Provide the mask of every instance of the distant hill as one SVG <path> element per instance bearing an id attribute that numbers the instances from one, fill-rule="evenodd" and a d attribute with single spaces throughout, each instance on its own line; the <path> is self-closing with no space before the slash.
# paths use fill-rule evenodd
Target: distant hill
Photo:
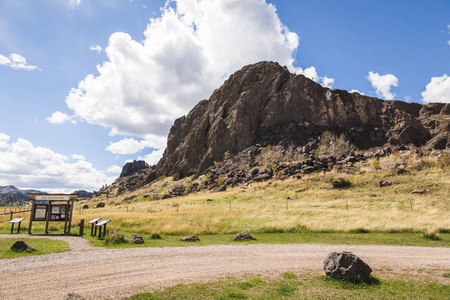
<path id="1" fill-rule="evenodd" d="M 0 186 L 0 206 L 20 206 L 28 203 L 29 201 L 27 193 L 45 194 L 49 193 L 38 190 L 32 189 L 23 190 L 17 188 L 14 186 L 10 185 L 8 186 Z M 84 190 L 77 190 L 71 194 L 78 194 L 78 198 L 87 198 L 93 195 L 92 191 L 91 193 Z"/>
<path id="2" fill-rule="evenodd" d="M 0 186 L 0 206 L 20 206 L 25 204 L 29 201 L 27 193 L 39 193 L 46 194 L 48 193 L 37 190 L 32 189 L 24 190 L 19 189 L 14 186 L 11 185 L 7 186 Z"/>

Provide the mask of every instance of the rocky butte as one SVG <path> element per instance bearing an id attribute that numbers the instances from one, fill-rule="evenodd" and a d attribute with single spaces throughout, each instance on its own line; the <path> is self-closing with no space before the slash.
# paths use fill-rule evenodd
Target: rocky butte
<path id="1" fill-rule="evenodd" d="M 396 101 L 387 101 L 341 90 L 325 88 L 304 76 L 290 73 L 287 68 L 273 62 L 262 62 L 246 66 L 229 77 L 221 87 L 213 92 L 209 100 L 201 100 L 187 115 L 176 120 L 171 128 L 165 153 L 145 182 L 149 182 L 162 175 L 173 175 L 177 179 L 192 175 L 199 175 L 217 162 L 228 159 L 253 146 L 263 147 L 267 145 L 288 144 L 295 147 L 306 146 L 326 131 L 336 134 L 342 134 L 359 149 L 366 149 L 374 147 L 408 145 L 423 146 L 435 149 L 444 149 L 450 146 L 450 104 L 435 103 L 426 105 Z"/>

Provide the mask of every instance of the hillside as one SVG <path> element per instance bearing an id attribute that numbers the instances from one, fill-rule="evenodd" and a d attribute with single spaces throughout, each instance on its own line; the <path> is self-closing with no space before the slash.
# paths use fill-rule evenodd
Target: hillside
<path id="1" fill-rule="evenodd" d="M 27 190 L 22 190 L 15 187 L 15 186 L 10 185 L 8 186 L 0 186 L 0 206 L 21 206 L 27 204 L 29 201 L 27 194 L 28 193 L 47 193 L 41 191 L 29 189 Z"/>

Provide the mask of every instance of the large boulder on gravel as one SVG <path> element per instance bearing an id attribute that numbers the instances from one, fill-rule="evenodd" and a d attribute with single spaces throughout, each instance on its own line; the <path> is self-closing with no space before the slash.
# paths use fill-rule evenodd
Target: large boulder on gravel
<path id="1" fill-rule="evenodd" d="M 241 232 L 239 233 L 238 233 L 234 239 L 235 241 L 238 240 L 246 240 L 250 239 L 252 240 L 256 240 L 256 238 L 252 237 L 249 233 L 245 232 Z"/>
<path id="2" fill-rule="evenodd" d="M 185 241 L 198 241 L 200 240 L 197 236 L 193 235 L 189 235 L 191 236 L 186 236 L 182 238 L 180 238 L 180 240 Z"/>
<path id="3" fill-rule="evenodd" d="M 345 252 L 333 252 L 328 255 L 324 262 L 324 270 L 326 275 L 336 279 L 343 279 L 345 278 L 357 283 L 370 281 L 369 280 L 372 269 L 363 261 L 357 256 L 350 252 L 343 251 Z"/>
<path id="4" fill-rule="evenodd" d="M 85 300 L 85 298 L 77 294 L 73 293 L 70 293 L 66 295 L 61 299 L 64 300 Z"/>
<path id="5" fill-rule="evenodd" d="M 142 235 L 138 234 L 134 234 L 129 240 L 129 243 L 136 244 L 142 244 L 144 243 L 144 239 L 143 239 Z"/>
<path id="6" fill-rule="evenodd" d="M 23 241 L 17 241 L 11 246 L 11 250 L 15 252 L 24 252 L 22 251 L 28 252 L 32 252 L 37 251 L 37 250 L 29 246 Z"/>

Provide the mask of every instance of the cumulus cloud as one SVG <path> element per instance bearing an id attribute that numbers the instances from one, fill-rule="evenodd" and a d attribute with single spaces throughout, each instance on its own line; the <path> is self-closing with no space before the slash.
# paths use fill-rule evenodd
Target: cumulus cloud
<path id="1" fill-rule="evenodd" d="M 326 87 L 331 89 L 334 83 L 335 79 L 333 78 L 328 78 L 326 75 L 325 77 L 321 77 L 322 81 L 322 86 Z"/>
<path id="2" fill-rule="evenodd" d="M 165 149 L 158 149 L 160 150 L 155 150 L 149 154 L 148 154 L 144 156 L 141 156 L 137 159 L 146 161 L 150 166 L 153 165 L 157 164 L 162 157 Z"/>
<path id="3" fill-rule="evenodd" d="M 74 122 L 73 117 L 70 116 L 64 113 L 57 111 L 56 110 L 51 116 L 46 119 L 49 123 L 55 124 L 59 124 L 71 121 Z"/>
<path id="4" fill-rule="evenodd" d="M 9 136 L 3 133 L 0 133 L 0 148 L 5 148 L 9 146 L 8 142 L 10 138 Z"/>
<path id="5" fill-rule="evenodd" d="M 444 76 L 438 77 L 433 77 L 430 82 L 426 87 L 425 91 L 421 93 L 423 101 L 428 103 L 433 102 L 437 102 L 450 103 L 450 77 L 446 74 L 442 75 Z"/>
<path id="6" fill-rule="evenodd" d="M 373 73 L 371 70 L 368 77 L 366 78 L 372 83 L 372 87 L 374 87 L 377 95 L 380 97 L 384 98 L 386 100 L 393 100 L 396 95 L 395 93 L 391 92 L 391 87 L 394 86 L 398 86 L 398 79 L 393 75 L 392 74 L 380 75 L 377 73 Z"/>
<path id="7" fill-rule="evenodd" d="M 145 39 L 141 42 L 136 41 L 127 33 L 116 32 L 110 36 L 108 45 L 105 49 L 108 60 L 97 66 L 98 75 L 90 74 L 81 81 L 76 88 L 72 88 L 66 99 L 67 106 L 74 111 L 75 115 L 92 124 L 100 125 L 110 129 L 110 134 L 140 137 L 148 141 L 150 135 L 165 139 L 174 120 L 185 114 L 199 101 L 209 97 L 215 88 L 219 87 L 228 76 L 245 65 L 264 60 L 273 60 L 287 66 L 292 72 L 303 72 L 315 80 L 321 79 L 313 67 L 304 70 L 293 66 L 295 52 L 299 43 L 299 36 L 291 31 L 279 20 L 275 7 L 264 0 L 218 0 L 214 1 L 198 0 L 176 0 L 167 2 L 160 17 L 151 19 L 144 33 Z M 128 140 L 110 145 L 109 150 L 118 153 L 123 153 L 141 149 L 142 144 Z"/>
<path id="8" fill-rule="evenodd" d="M 110 166 L 107 170 L 108 173 L 121 173 L 122 169 L 122 168 L 116 165 L 112 165 L 114 166 Z"/>
<path id="9" fill-rule="evenodd" d="M 73 8 L 74 8 L 81 4 L 81 0 L 69 0 L 69 6 Z"/>
<path id="10" fill-rule="evenodd" d="M 0 65 L 4 65 L 5 66 L 10 67 L 15 70 L 19 70 L 20 69 L 28 71 L 30 71 L 41 70 L 36 66 L 32 65 L 28 65 L 26 60 L 25 57 L 15 53 L 12 53 L 7 57 L 0 54 Z"/>
<path id="11" fill-rule="evenodd" d="M 100 54 L 102 50 L 102 47 L 98 45 L 92 45 L 90 48 L 90 50 L 95 51 Z"/>
<path id="12" fill-rule="evenodd" d="M 153 135 L 147 135 L 145 139 L 139 141 L 132 138 L 125 138 L 116 143 L 112 143 L 104 150 L 106 150 L 114 154 L 133 154 L 138 152 L 146 148 L 153 148 L 160 149 L 165 147 L 166 143 L 166 139 L 167 138 Z"/>
<path id="13" fill-rule="evenodd" d="M 361 95 L 366 95 L 364 93 L 359 91 L 360 90 L 353 89 L 348 92 L 350 93 L 359 93 Z"/>
<path id="14" fill-rule="evenodd" d="M 40 147 L 36 147 L 31 143 L 25 139 L 19 138 L 17 142 L 8 144 L 4 148 L 0 153 L 0 185 L 7 185 L 11 184 L 22 187 L 31 187 L 45 190 L 56 189 L 60 192 L 71 192 L 78 189 L 95 190 L 112 180 L 102 173 L 94 168 L 92 164 L 82 159 L 74 163 L 70 163 L 68 157 L 54 152 L 48 148 Z M 8 141 L 9 137 L 0 133 L 0 138 L 4 143 Z"/>
<path id="15" fill-rule="evenodd" d="M 72 159 L 77 160 L 84 160 L 86 159 L 85 156 L 77 154 L 73 154 L 71 157 Z"/>

